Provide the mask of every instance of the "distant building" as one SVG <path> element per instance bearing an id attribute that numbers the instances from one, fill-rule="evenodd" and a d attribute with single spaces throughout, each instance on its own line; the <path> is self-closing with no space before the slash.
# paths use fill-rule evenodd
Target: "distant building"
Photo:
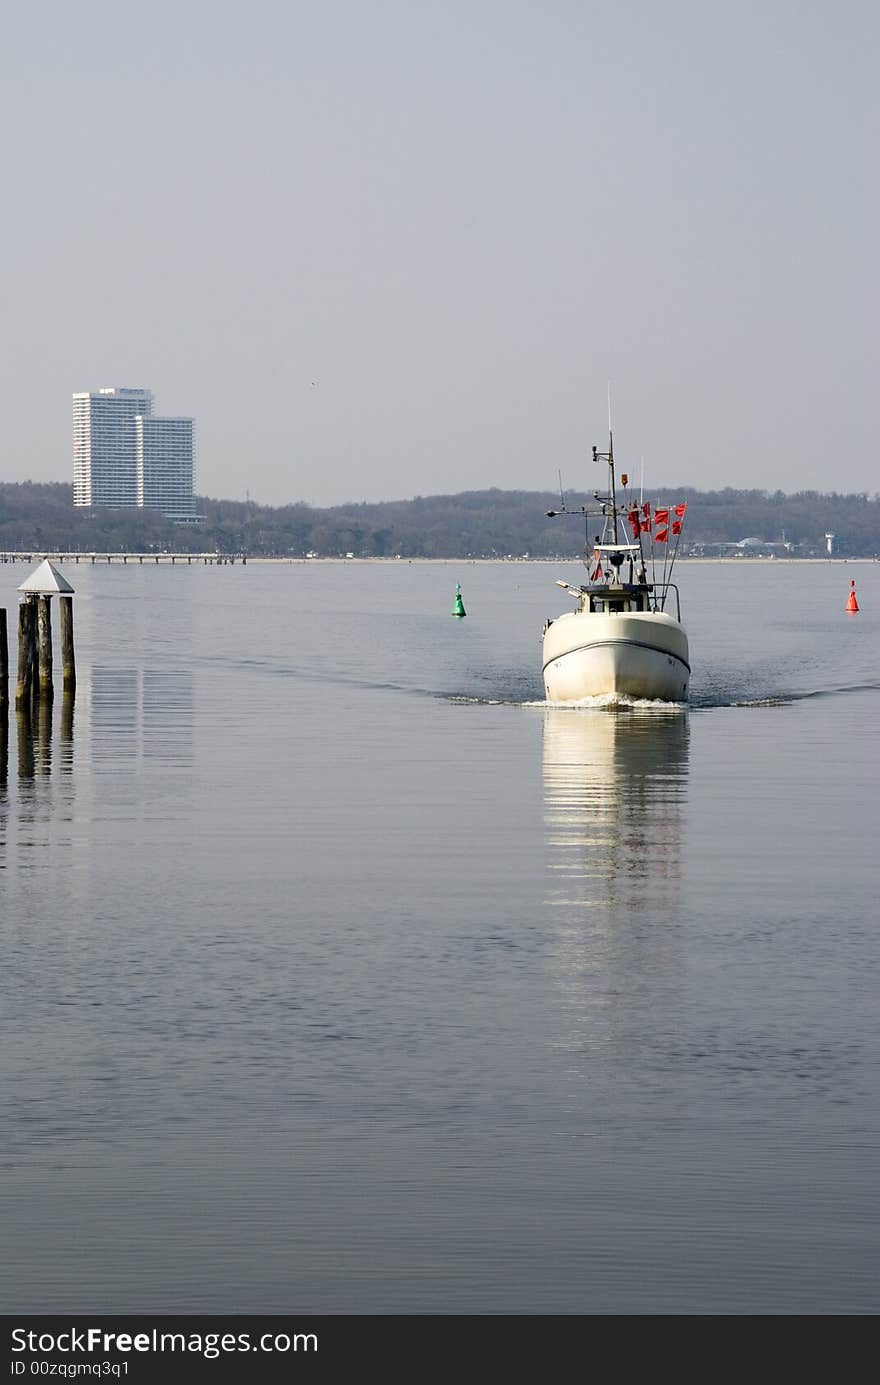
<path id="1" fill-rule="evenodd" d="M 141 389 L 110 388 L 92 392 L 82 392 L 73 394 L 74 504 L 78 506 L 101 506 L 124 507 L 137 505 L 137 475 L 135 417 L 152 415 L 153 396 L 151 391 Z"/>
<path id="2" fill-rule="evenodd" d="M 135 421 L 136 447 L 137 502 L 140 507 L 157 510 L 165 516 L 178 521 L 194 520 L 193 483 L 193 422 L 192 418 L 136 416 Z"/>
<path id="3" fill-rule="evenodd" d="M 151 390 L 115 387 L 73 394 L 74 504 L 78 506 L 136 507 L 154 509 L 171 519 L 194 520 L 193 420 L 189 418 L 161 418 L 153 415 L 153 395 Z"/>
<path id="4" fill-rule="evenodd" d="M 799 545 L 787 540 L 777 541 L 769 541 L 756 537 L 748 537 L 738 541 L 697 541 L 692 544 L 689 551 L 694 557 L 777 557 L 785 555 L 793 556 L 798 554 Z"/>

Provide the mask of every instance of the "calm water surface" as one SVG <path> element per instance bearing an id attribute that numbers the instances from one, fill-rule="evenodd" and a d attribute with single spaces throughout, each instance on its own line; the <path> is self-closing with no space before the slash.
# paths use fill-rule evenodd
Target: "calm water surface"
<path id="1" fill-rule="evenodd" d="M 397 564 L 155 568 L 72 566 L 80 681 L 73 713 L 60 699 L 29 735 L 0 723 L 0 870 L 3 1307 L 9 1311 L 408 1312 L 877 1312 L 878 1294 L 878 988 L 876 807 L 880 694 L 880 567 L 873 565 L 685 565 L 680 576 L 694 667 L 691 709 L 544 709 L 540 677 L 540 627 L 568 605 L 552 579 L 577 580 L 578 566 Z M 15 627 L 15 588 L 30 569 L 1 567 L 0 596 Z M 856 576 L 862 614 L 843 614 L 850 576 Z M 455 582 L 461 580 L 468 620 L 450 619 Z"/>

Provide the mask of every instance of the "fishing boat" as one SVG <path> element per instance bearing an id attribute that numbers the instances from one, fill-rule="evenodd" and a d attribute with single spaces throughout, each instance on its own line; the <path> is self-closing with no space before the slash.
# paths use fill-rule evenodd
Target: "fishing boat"
<path id="1" fill-rule="evenodd" d="M 560 509 L 546 511 L 548 517 L 575 514 L 584 517 L 587 541 L 583 553 L 590 581 L 579 586 L 560 579 L 556 582 L 577 602 L 575 609 L 546 622 L 543 634 L 543 676 L 548 703 L 572 702 L 597 697 L 687 702 L 690 674 L 688 639 L 681 620 L 679 587 L 671 581 L 687 504 L 669 506 L 629 500 L 627 474 L 620 474 L 621 496 L 618 500 L 610 419 L 608 452 L 592 449 L 594 462 L 608 463 L 608 493 L 593 492 L 595 505 L 567 509 L 562 495 Z M 599 529 L 590 542 L 591 529 Z"/>

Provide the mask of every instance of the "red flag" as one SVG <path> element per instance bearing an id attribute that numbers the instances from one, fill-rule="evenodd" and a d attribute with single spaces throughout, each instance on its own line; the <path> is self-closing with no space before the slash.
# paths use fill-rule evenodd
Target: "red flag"
<path id="1" fill-rule="evenodd" d="M 667 542 L 668 536 L 668 528 L 664 528 L 664 529 L 656 531 L 654 535 L 654 541 L 657 543 L 663 543 Z"/>
<path id="2" fill-rule="evenodd" d="M 680 535 L 682 528 L 682 522 L 679 520 L 675 520 L 672 525 L 672 531 L 673 535 Z"/>
<path id="3" fill-rule="evenodd" d="M 687 507 L 687 502 L 674 506 L 675 513 L 679 518 L 683 517 L 686 511 Z"/>
<path id="4" fill-rule="evenodd" d="M 655 524 L 667 525 L 669 521 L 669 511 L 668 506 L 664 508 L 655 508 L 654 515 Z"/>

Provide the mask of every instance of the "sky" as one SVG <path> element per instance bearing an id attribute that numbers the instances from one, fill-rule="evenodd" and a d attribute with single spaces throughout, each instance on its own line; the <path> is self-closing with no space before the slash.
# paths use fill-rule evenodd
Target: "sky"
<path id="1" fill-rule="evenodd" d="M 610 382 L 617 464 L 650 484 L 877 492 L 877 440 L 880 7 L 872 0 L 323 0 L 46 0 L 28 5 L 6 1 L 0 50 L 0 124 L 3 146 L 0 480 L 72 481 L 71 393 L 113 385 L 151 387 L 158 412 L 196 418 L 198 494 L 276 505 L 394 499 L 488 488 L 534 490 L 589 489 L 602 481 L 589 456 L 592 443 L 605 444 Z"/>

